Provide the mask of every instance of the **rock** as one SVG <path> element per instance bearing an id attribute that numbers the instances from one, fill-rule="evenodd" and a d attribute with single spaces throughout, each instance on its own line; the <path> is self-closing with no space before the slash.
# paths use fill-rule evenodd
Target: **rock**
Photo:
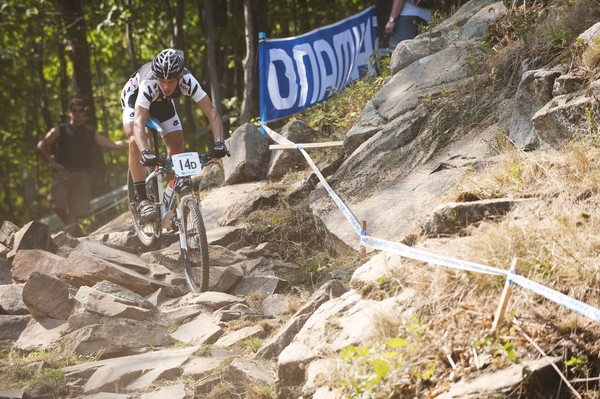
<path id="1" fill-rule="evenodd" d="M 402 267 L 405 258 L 400 256 L 384 252 L 377 254 L 355 270 L 351 278 L 350 284 L 353 288 L 358 289 L 363 286 L 369 284 L 375 284 L 383 278 L 389 278 L 397 273 Z"/>
<path id="2" fill-rule="evenodd" d="M 567 74 L 559 76 L 554 82 L 552 93 L 553 97 L 556 97 L 561 95 L 570 94 L 579 91 L 582 87 L 584 81 L 583 77 L 571 73 L 567 73 Z"/>
<path id="3" fill-rule="evenodd" d="M 52 240 L 49 233 L 49 226 L 43 223 L 35 221 L 31 221 L 24 226 L 19 231 L 15 233 L 14 240 L 13 250 L 9 256 L 12 257 L 17 251 L 26 250 L 39 249 L 50 252 L 55 252 L 57 249 Z"/>
<path id="4" fill-rule="evenodd" d="M 256 126 L 250 123 L 246 123 L 238 128 L 225 143 L 232 156 L 223 158 L 223 165 L 225 176 L 224 185 L 231 185 L 266 179 L 267 172 L 270 154 L 269 149 L 269 140 L 266 136 L 262 135 Z"/>
<path id="5" fill-rule="evenodd" d="M 220 353 L 216 350 L 212 350 L 211 357 L 196 357 L 190 360 L 190 362 L 186 364 L 182 376 L 184 378 L 193 376 L 198 379 L 202 379 L 212 373 L 217 369 L 222 367 L 223 362 L 227 360 L 223 356 L 227 356 L 228 352 Z"/>
<path id="6" fill-rule="evenodd" d="M 181 383 L 164 387 L 157 388 L 152 393 L 146 393 L 141 395 L 140 399 L 162 399 L 166 398 L 173 399 L 184 399 L 188 397 L 186 393 L 186 385 Z"/>
<path id="7" fill-rule="evenodd" d="M 472 380 L 464 379 L 453 385 L 450 390 L 436 397 L 438 399 L 473 399 L 485 397 L 495 394 L 507 394 L 512 391 L 524 381 L 524 368 L 528 368 L 531 372 L 531 378 L 535 380 L 536 376 L 542 373 L 549 372 L 551 376 L 549 378 L 556 382 L 560 379 L 550 365 L 551 361 L 555 363 L 560 362 L 560 358 L 548 359 L 545 358 L 532 361 L 523 361 L 522 364 L 517 364 L 510 366 L 505 369 L 492 373 L 485 373 Z"/>
<path id="8" fill-rule="evenodd" d="M 372 101 L 369 101 L 361 114 L 360 123 L 350 128 L 344 140 L 344 152 L 349 156 L 362 144 L 382 129 L 385 124 L 385 120 L 379 115 Z M 403 41 L 398 47 L 403 43 L 408 41 Z"/>
<path id="9" fill-rule="evenodd" d="M 193 345 L 213 344 L 222 336 L 224 332 L 213 320 L 211 316 L 205 314 L 201 314 L 193 319 L 179 326 L 174 332 L 170 334 L 175 340 Z"/>
<path id="10" fill-rule="evenodd" d="M 305 303 L 303 307 L 292 316 L 285 325 L 258 350 L 255 357 L 269 359 L 277 357 L 292 341 L 297 333 L 300 331 L 306 322 L 317 309 L 332 298 L 336 298 L 343 294 L 346 290 L 341 282 L 337 280 L 331 280 L 324 285 Z"/>
<path id="11" fill-rule="evenodd" d="M 282 291 L 288 284 L 286 281 L 277 277 L 261 276 L 249 276 L 241 279 L 234 287 L 232 293 L 239 296 L 245 296 L 251 293 L 259 293 L 268 296 Z"/>
<path id="12" fill-rule="evenodd" d="M 246 259 L 246 257 L 235 251 L 229 250 L 229 249 L 219 245 L 210 245 L 209 250 L 210 266 L 228 266 L 242 261 Z"/>
<path id="13" fill-rule="evenodd" d="M 267 175 L 267 180 L 279 180 L 288 172 L 306 168 L 306 164 L 303 155 L 296 149 L 287 149 L 285 150 L 272 150 L 271 152 Z M 315 137 L 318 133 L 304 122 L 299 120 L 292 120 L 285 125 L 281 130 L 280 135 L 294 143 L 298 144 L 315 141 Z"/>
<path id="14" fill-rule="evenodd" d="M 252 386 L 262 385 L 273 386 L 275 382 L 275 375 L 273 371 L 268 369 L 258 362 L 246 359 L 236 358 L 231 363 L 227 372 L 228 378 L 232 381 L 248 383 Z"/>
<path id="15" fill-rule="evenodd" d="M 28 324 L 31 319 L 31 317 L 27 315 L 0 315 L 0 341 L 10 340 L 13 341 L 17 340 Z"/>
<path id="16" fill-rule="evenodd" d="M 50 276 L 57 276 L 58 272 L 62 266 L 65 259 L 59 256 L 43 250 L 21 250 L 14 256 L 12 263 L 12 276 L 14 281 L 18 283 L 26 282 L 32 272 L 36 272 Z"/>
<path id="17" fill-rule="evenodd" d="M 279 196 L 278 192 L 274 190 L 262 190 L 252 195 L 251 196 L 229 206 L 226 213 L 217 220 L 217 223 L 222 226 L 234 225 L 244 217 L 259 209 L 276 206 Z"/>
<path id="18" fill-rule="evenodd" d="M 135 301 L 128 301 L 111 293 L 102 292 L 90 287 L 81 286 L 75 295 L 75 299 L 85 311 L 108 317 L 117 318 L 126 318 L 132 320 L 151 320 L 153 315 L 153 310 L 143 308 L 139 302 Z"/>
<path id="19" fill-rule="evenodd" d="M 55 347 L 61 340 L 63 335 L 68 329 L 68 323 L 62 320 L 49 319 L 39 320 L 31 319 L 27 326 L 23 331 L 14 345 L 17 348 L 29 352 L 39 350 L 47 350 Z"/>
<path id="20" fill-rule="evenodd" d="M 15 315 L 22 315 L 29 314 L 29 310 L 23 300 L 23 284 L 14 284 L 12 285 L 0 285 L 0 314 Z"/>
<path id="21" fill-rule="evenodd" d="M 10 261 L 6 259 L 0 259 L 0 285 L 12 284 L 12 266 Z"/>
<path id="22" fill-rule="evenodd" d="M 316 359 L 326 357 L 325 353 L 335 353 L 349 345 L 355 345 L 373 338 L 371 334 L 376 334 L 377 329 L 375 325 L 381 322 L 382 317 L 394 319 L 408 319 L 414 315 L 414 310 L 410 310 L 409 306 L 415 295 L 393 297 L 380 301 L 362 299 L 356 292 L 349 292 L 340 297 L 331 299 L 319 307 L 309 318 L 290 344 L 285 347 L 278 356 L 277 371 L 278 378 L 277 389 L 284 391 L 303 384 L 306 377 L 306 371 L 310 363 Z M 329 326 L 333 323 L 337 326 L 333 329 Z"/>
<path id="23" fill-rule="evenodd" d="M 204 167 L 201 175 L 193 177 L 193 181 L 198 185 L 198 191 L 205 191 L 213 188 L 220 187 L 223 183 L 225 178 L 222 163 L 214 163 L 208 165 Z"/>
<path id="24" fill-rule="evenodd" d="M 87 239 L 83 239 L 77 249 L 86 254 L 92 256 L 117 264 L 145 275 L 150 271 L 146 263 L 142 261 L 139 257 L 130 253 L 110 247 L 99 242 Z"/>
<path id="25" fill-rule="evenodd" d="M 65 261 L 58 276 L 62 280 L 77 287 L 84 285 L 93 285 L 101 281 L 106 280 L 128 289 L 142 296 L 148 295 L 163 287 L 168 296 L 179 296 L 183 293 L 180 289 L 156 280 L 151 279 L 124 267 L 89 255 L 79 250 L 74 250 Z"/>
<path id="26" fill-rule="evenodd" d="M 539 139 L 534 129 L 532 118 L 546 103 L 552 99 L 552 93 L 555 81 L 560 75 L 560 71 L 554 70 L 541 69 L 528 71 L 523 74 L 515 95 L 515 102 L 519 105 L 513 108 L 509 131 L 509 137 L 518 147 L 526 149 L 532 149 L 537 147 Z"/>
<path id="27" fill-rule="evenodd" d="M 5 399 L 22 399 L 26 397 L 25 389 L 18 389 L 14 390 L 0 391 L 0 398 Z"/>
<path id="28" fill-rule="evenodd" d="M 243 274 L 240 268 L 234 266 L 230 266 L 223 268 L 211 267 L 211 276 L 214 280 L 211 279 L 209 286 L 209 291 L 214 291 L 230 293 L 230 291 L 235 285 L 239 281 L 243 278 Z"/>
<path id="29" fill-rule="evenodd" d="M 581 117 L 593 106 L 594 102 L 592 98 L 583 96 L 574 97 L 570 95 L 563 95 L 554 98 L 536 112 L 532 119 L 535 130 L 541 141 L 553 147 L 557 148 L 563 145 L 567 141 L 579 133 L 585 133 L 590 129 L 585 126 L 585 120 Z"/>
<path id="30" fill-rule="evenodd" d="M 228 348 L 248 338 L 253 337 L 259 337 L 264 336 L 264 330 L 261 326 L 257 325 L 242 328 L 233 332 L 226 334 L 220 337 L 213 345 Z"/>
<path id="31" fill-rule="evenodd" d="M 199 347 L 188 347 L 155 351 L 139 355 L 102 360 L 79 365 L 66 367 L 64 370 L 66 382 L 80 387 L 84 394 L 92 394 L 102 392 L 139 392 L 151 386 L 156 380 L 181 376 L 184 365 Z"/>
<path id="32" fill-rule="evenodd" d="M 207 291 L 199 294 L 188 302 L 190 304 L 200 304 L 212 309 L 217 309 L 237 303 L 244 302 L 244 299 L 236 296 L 224 293 Z"/>
<path id="33" fill-rule="evenodd" d="M 490 199 L 466 202 L 457 202 L 441 205 L 435 209 L 425 222 L 423 229 L 424 233 L 435 236 L 440 235 L 449 235 L 456 234 L 469 225 L 485 220 L 493 220 L 505 215 L 513 209 L 517 204 L 530 201 L 530 200 L 503 198 L 497 199 Z"/>
<path id="34" fill-rule="evenodd" d="M 23 287 L 23 301 L 26 305 L 31 315 L 36 319 L 46 319 L 48 318 L 66 321 L 77 306 L 77 302 L 74 298 L 76 292 L 76 288 L 56 278 L 36 272 L 33 272 Z"/>
<path id="35" fill-rule="evenodd" d="M 159 347 L 167 345 L 168 341 L 166 337 L 166 326 L 153 321 L 129 319 L 117 317 L 113 317 L 87 312 L 73 314 L 69 319 L 69 332 L 62 337 L 57 349 L 60 353 L 67 354 L 75 353 L 81 355 L 95 355 L 100 353 L 104 357 L 112 357 L 130 355 L 146 351 L 150 347 Z"/>
<path id="36" fill-rule="evenodd" d="M 290 306 L 288 301 L 288 297 L 282 294 L 273 294 L 266 297 L 262 302 L 261 306 L 266 314 L 275 317 L 279 317 L 290 313 Z"/>
<path id="37" fill-rule="evenodd" d="M 7 220 L 2 223 L 2 225 L 0 228 L 0 243 L 4 245 L 9 248 L 13 248 L 14 243 L 15 235 L 20 229 L 17 225 Z"/>

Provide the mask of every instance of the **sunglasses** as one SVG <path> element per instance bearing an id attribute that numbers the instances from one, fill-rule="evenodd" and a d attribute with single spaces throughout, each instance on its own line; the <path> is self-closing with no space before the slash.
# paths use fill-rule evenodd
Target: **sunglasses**
<path id="1" fill-rule="evenodd" d="M 71 111 L 73 113 L 77 113 L 75 112 L 81 113 L 85 112 L 85 109 L 83 108 L 72 108 Z"/>

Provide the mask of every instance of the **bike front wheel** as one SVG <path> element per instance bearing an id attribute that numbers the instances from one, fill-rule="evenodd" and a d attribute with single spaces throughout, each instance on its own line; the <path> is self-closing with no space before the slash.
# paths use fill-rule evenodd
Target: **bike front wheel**
<path id="1" fill-rule="evenodd" d="M 180 234 L 184 233 L 187 249 L 181 247 L 181 259 L 183 264 L 186 281 L 190 291 L 195 293 L 207 291 L 209 282 L 209 259 L 207 238 L 199 203 L 197 199 L 193 194 L 182 196 L 182 210 L 180 230 Z"/>

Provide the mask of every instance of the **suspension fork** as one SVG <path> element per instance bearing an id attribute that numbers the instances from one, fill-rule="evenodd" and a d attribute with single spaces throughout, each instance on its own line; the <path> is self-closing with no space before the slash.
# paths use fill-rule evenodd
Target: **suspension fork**
<path id="1" fill-rule="evenodd" d="M 187 245 L 186 228 L 186 222 L 184 219 L 184 201 L 190 193 L 185 194 L 187 195 L 181 195 L 178 202 L 176 210 L 176 216 L 177 220 L 176 221 L 178 228 L 180 247 L 183 250 L 187 251 L 188 249 Z"/>

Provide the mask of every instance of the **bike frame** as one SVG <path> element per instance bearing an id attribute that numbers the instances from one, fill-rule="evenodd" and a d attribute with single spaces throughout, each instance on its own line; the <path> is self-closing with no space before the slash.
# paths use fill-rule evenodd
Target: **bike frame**
<path id="1" fill-rule="evenodd" d="M 153 168 L 148 168 L 148 175 L 145 180 L 148 196 L 159 213 L 159 217 L 151 221 L 140 222 L 139 205 L 131 175 L 128 175 L 128 184 L 129 206 L 132 214 L 135 231 L 142 244 L 148 247 L 152 246 L 160 237 L 164 229 L 178 230 L 180 254 L 186 282 L 191 292 L 197 293 L 208 289 L 209 273 L 209 258 L 206 231 L 203 221 L 198 191 L 191 177 L 202 173 L 202 169 L 211 162 L 211 154 L 204 153 L 190 152 L 174 155 L 172 158 L 160 153 L 159 135 L 161 127 L 157 124 L 147 125 L 148 139 L 150 146 L 158 157 L 158 165 Z M 173 176 L 173 194 L 167 203 L 164 202 L 167 189 L 164 182 Z"/>
<path id="2" fill-rule="evenodd" d="M 165 190 L 162 184 L 163 176 L 167 173 L 173 173 L 172 170 L 168 170 L 160 167 L 148 175 L 146 182 L 150 181 L 155 177 L 157 177 L 159 198 L 157 200 L 160 213 L 161 228 L 167 228 L 173 216 L 173 210 L 176 214 L 176 224 L 178 228 L 180 245 L 183 249 L 188 250 L 186 237 L 184 232 L 183 225 L 180 221 L 183 216 L 183 201 L 180 200 L 180 186 L 185 179 L 190 180 L 191 185 L 191 178 L 187 177 L 180 177 L 175 174 L 174 185 L 174 192 L 167 205 L 164 202 L 164 194 Z M 200 207 L 200 203 L 198 200 L 198 204 Z M 192 193 L 188 195 L 193 195 Z"/>

